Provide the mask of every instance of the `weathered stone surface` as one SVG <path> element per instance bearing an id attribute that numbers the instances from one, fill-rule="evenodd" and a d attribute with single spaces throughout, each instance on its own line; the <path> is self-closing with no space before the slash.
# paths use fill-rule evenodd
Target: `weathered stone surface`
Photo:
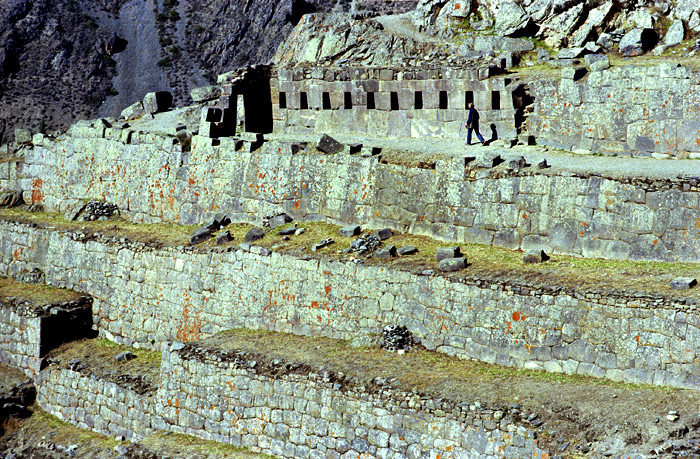
<path id="1" fill-rule="evenodd" d="M 523 257 L 524 263 L 532 264 L 533 263 L 541 263 L 549 259 L 548 255 L 542 250 L 531 250 L 526 253 Z"/>
<path id="2" fill-rule="evenodd" d="M 220 86 L 204 86 L 206 87 L 193 88 L 190 92 L 192 98 L 194 102 L 198 103 L 216 99 L 222 95 L 222 91 Z"/>
<path id="3" fill-rule="evenodd" d="M 383 228 L 385 229 L 378 230 L 374 232 L 374 236 L 375 236 L 381 241 L 385 240 L 389 238 L 393 235 L 393 231 L 389 228 Z"/>
<path id="4" fill-rule="evenodd" d="M 164 91 L 157 92 L 147 93 L 143 100 L 143 107 L 145 112 L 152 114 L 163 112 L 171 108 L 173 102 L 173 98 L 171 93 Z"/>
<path id="5" fill-rule="evenodd" d="M 418 249 L 414 246 L 405 246 L 398 249 L 397 252 L 400 256 L 405 256 L 414 254 L 418 252 Z"/>
<path id="6" fill-rule="evenodd" d="M 128 120 L 139 117 L 146 113 L 142 102 L 138 101 L 121 111 L 120 117 Z"/>
<path id="7" fill-rule="evenodd" d="M 360 234 L 361 232 L 361 227 L 358 225 L 352 225 L 350 226 L 344 227 L 339 230 L 339 234 L 342 236 L 347 237 L 352 237 Z"/>
<path id="8" fill-rule="evenodd" d="M 226 230 L 217 235 L 216 240 L 216 244 L 219 245 L 223 245 L 229 242 L 232 242 L 234 239 L 229 230 Z"/>
<path id="9" fill-rule="evenodd" d="M 250 229 L 246 234 L 244 238 L 244 242 L 250 243 L 259 240 L 263 238 L 265 233 L 263 229 L 255 227 L 255 228 Z"/>
<path id="10" fill-rule="evenodd" d="M 467 262 L 466 258 L 462 257 L 456 258 L 447 258 L 440 260 L 438 270 L 442 272 L 453 272 L 461 270 L 466 268 Z"/>
<path id="11" fill-rule="evenodd" d="M 658 37 L 654 29 L 648 28 L 636 28 L 625 35 L 619 43 L 619 50 L 622 55 L 626 57 L 631 57 L 638 56 L 652 49 L 658 43 Z"/>
<path id="12" fill-rule="evenodd" d="M 664 37 L 664 44 L 668 46 L 674 46 L 682 43 L 685 38 L 685 26 L 683 20 L 676 20 L 671 26 L 666 33 Z"/>
<path id="13" fill-rule="evenodd" d="M 697 285 L 697 280 L 693 278 L 674 278 L 671 283 L 671 288 L 675 290 L 685 290 L 693 288 Z"/>
<path id="14" fill-rule="evenodd" d="M 453 247 L 439 248 L 436 252 L 436 257 L 437 261 L 439 261 L 448 258 L 456 258 L 462 256 L 461 250 L 459 246 L 455 246 Z"/>
<path id="15" fill-rule="evenodd" d="M 385 247 L 381 247 L 373 253 L 373 258 L 380 259 L 389 259 L 395 257 L 397 254 L 397 250 L 394 245 L 390 245 Z"/>
<path id="16" fill-rule="evenodd" d="M 288 214 L 284 213 L 285 214 L 281 214 L 274 217 L 269 221 L 269 225 L 270 229 L 275 229 L 275 228 L 284 224 L 289 223 L 294 220 Z"/>
<path id="17" fill-rule="evenodd" d="M 21 128 L 15 128 L 14 133 L 15 138 L 15 142 L 19 144 L 23 143 L 27 143 L 32 141 L 32 134 L 29 130 Z"/>
<path id="18" fill-rule="evenodd" d="M 322 152 L 328 154 L 334 154 L 340 152 L 344 149 L 344 145 L 328 135 L 324 134 L 317 145 L 317 149 Z"/>
<path id="19" fill-rule="evenodd" d="M 194 232 L 190 238 L 190 244 L 195 245 L 204 242 L 212 237 L 212 230 L 206 227 L 201 228 L 197 228 Z"/>
<path id="20" fill-rule="evenodd" d="M 114 360 L 117 362 L 125 362 L 131 360 L 132 360 L 136 357 L 129 351 L 126 351 L 119 353 L 114 356 Z"/>
<path id="21" fill-rule="evenodd" d="M 529 21 L 529 17 L 522 7 L 514 1 L 510 0 L 503 0 L 498 3 L 498 7 L 496 15 L 496 19 L 494 27 L 496 34 L 506 36 L 514 34 L 526 27 Z"/>
<path id="22" fill-rule="evenodd" d="M 592 62 L 589 66 L 591 71 L 602 71 L 606 70 L 610 68 L 610 62 L 608 57 L 604 55 L 601 59 L 597 59 Z M 593 55 L 596 56 L 600 56 L 598 55 Z"/>

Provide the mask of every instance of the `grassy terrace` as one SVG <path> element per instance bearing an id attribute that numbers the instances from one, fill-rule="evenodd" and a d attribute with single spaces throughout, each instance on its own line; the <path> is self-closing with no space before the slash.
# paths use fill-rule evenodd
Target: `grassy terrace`
<path id="1" fill-rule="evenodd" d="M 78 299 L 84 295 L 72 290 L 59 288 L 43 284 L 30 284 L 13 280 L 13 279 L 0 276 L 0 299 L 11 298 L 23 298 L 38 306 L 42 306 L 52 304 L 63 303 Z"/>
<path id="2" fill-rule="evenodd" d="M 640 261 L 590 259 L 559 255 L 542 264 L 525 264 L 522 260 L 523 252 L 489 246 L 461 242 L 460 246 L 470 265 L 467 269 L 451 276 L 523 283 L 533 286 L 556 286 L 586 291 L 607 292 L 644 293 L 700 299 L 700 288 L 682 292 L 670 290 L 670 281 L 677 277 L 697 278 L 700 274 L 700 265 L 693 263 L 675 263 Z M 86 222 L 68 222 L 60 214 L 30 213 L 18 210 L 0 209 L 0 219 L 36 224 L 43 227 L 75 231 L 137 241 L 158 247 L 189 246 L 189 237 L 196 227 L 170 224 L 136 224 L 121 220 Z M 276 233 L 290 225 L 278 227 L 256 243 L 279 252 L 301 257 L 322 257 L 348 261 L 358 256 L 352 253 L 344 254 L 338 253 L 350 245 L 353 239 L 338 235 L 338 226 L 325 223 L 302 223 L 298 227 L 307 229 L 304 234 L 290 237 L 286 242 Z M 382 243 L 385 245 L 392 244 L 398 247 L 413 245 L 420 251 L 416 254 L 384 261 L 362 256 L 364 264 L 417 272 L 428 269 L 436 269 L 435 252 L 437 248 L 454 245 L 426 237 L 408 234 L 396 234 Z M 252 226 L 248 224 L 232 224 L 225 228 L 233 235 L 234 241 L 225 245 L 232 247 L 241 243 L 245 234 Z M 316 252 L 311 251 L 312 244 L 330 237 L 336 242 Z M 196 246 L 196 250 L 219 250 L 212 239 Z"/>

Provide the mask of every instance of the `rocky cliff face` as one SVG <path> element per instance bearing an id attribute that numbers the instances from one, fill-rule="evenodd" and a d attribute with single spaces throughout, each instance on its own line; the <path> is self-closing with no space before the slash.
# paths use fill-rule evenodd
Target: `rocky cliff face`
<path id="1" fill-rule="evenodd" d="M 33 132 L 63 130 L 76 120 L 101 116 L 116 116 L 125 107 L 151 91 L 171 90 L 180 105 L 191 102 L 189 92 L 191 88 L 209 84 L 215 75 L 239 66 L 269 61 L 279 43 L 287 36 L 303 14 L 318 11 L 329 11 L 338 7 L 335 2 L 293 0 L 103 0 L 89 2 L 77 0 L 0 0 L 0 142 L 11 140 L 15 127 L 26 127 Z"/>

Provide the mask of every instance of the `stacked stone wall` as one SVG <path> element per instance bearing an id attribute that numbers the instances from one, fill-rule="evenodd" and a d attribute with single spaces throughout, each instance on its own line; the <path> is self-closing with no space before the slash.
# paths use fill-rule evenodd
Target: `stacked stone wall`
<path id="1" fill-rule="evenodd" d="M 261 363 L 223 357 L 216 352 L 198 349 L 195 356 L 188 354 L 187 350 L 165 350 L 162 369 L 163 385 L 158 394 L 158 407 L 164 421 L 172 430 L 225 443 L 244 446 L 283 457 L 354 458 L 423 457 L 469 458 L 476 457 L 524 457 L 545 456 L 546 452 L 537 447 L 536 434 L 513 416 L 464 402 L 438 401 L 388 388 L 367 394 L 364 387 L 353 388 L 337 383 L 337 376 L 328 372 L 282 371 L 272 377 L 257 370 Z"/>
<path id="2" fill-rule="evenodd" d="M 66 341 L 88 336 L 92 332 L 91 307 L 91 298 L 84 297 L 71 302 L 51 304 L 44 306 L 36 306 L 29 302 L 14 298 L 0 298 L 0 363 L 8 364 L 19 368 L 31 377 L 35 376 L 41 368 L 44 355 L 53 348 Z"/>
<path id="3" fill-rule="evenodd" d="M 37 401 L 42 408 L 60 419 L 84 429 L 90 429 L 109 436 L 121 436 L 133 441 L 141 440 L 162 425 L 155 414 L 158 408 L 155 402 L 155 393 L 141 394 L 96 376 L 68 369 L 52 367 L 41 372 L 35 383 L 37 387 Z"/>
<path id="4" fill-rule="evenodd" d="M 489 78 L 493 69 L 454 69 L 450 68 L 412 71 L 389 68 L 360 68 L 344 69 L 322 68 L 279 68 L 271 80 L 274 130 L 295 133 L 359 133 L 382 137 L 440 137 L 461 138 L 466 136 L 465 124 L 467 120 L 466 101 L 471 99 L 481 114 L 481 130 L 486 138 L 513 139 L 517 137 L 515 122 L 516 108 L 512 92 L 520 87 L 510 79 Z"/>
<path id="5" fill-rule="evenodd" d="M 581 149 L 598 153 L 649 156 L 700 157 L 700 87 L 697 73 L 679 65 L 666 63 L 655 66 L 643 67 L 633 66 L 615 67 L 602 71 L 591 71 L 586 78 L 576 81 L 570 78 L 548 81 L 536 81 L 531 85 L 535 99 L 535 112 L 529 118 L 529 132 L 537 137 L 538 144 L 567 149 Z"/>
<path id="6" fill-rule="evenodd" d="M 41 268 L 50 284 L 73 288 L 94 296 L 93 313 L 101 335 L 119 342 L 152 346 L 168 340 L 194 341 L 231 328 L 268 329 L 306 335 L 347 339 L 380 331 L 386 324 L 406 325 L 427 348 L 453 355 L 510 366 L 589 375 L 627 381 L 698 388 L 700 372 L 696 360 L 700 342 L 700 318 L 695 300 L 619 292 L 593 292 L 542 287 L 481 279 L 453 280 L 439 276 L 424 276 L 392 269 L 313 259 L 306 260 L 276 253 L 265 257 L 239 250 L 207 252 L 179 249 L 151 249 L 138 245 L 5 223 L 0 228 L 3 257 L 0 272 L 10 274 Z M 4 255 L 22 252 L 18 257 Z"/>
<path id="7" fill-rule="evenodd" d="M 40 370 L 41 360 L 40 350 L 41 346 L 41 319 L 33 315 L 24 314 L 15 307 L 15 305 L 0 301 L 0 363 L 11 365 L 22 370 L 26 375 L 33 376 Z"/>
<path id="8" fill-rule="evenodd" d="M 293 154 L 289 143 L 270 141 L 251 152 L 255 144 L 232 139 L 216 140 L 194 137 L 191 151 L 184 151 L 165 137 L 139 135 L 141 144 L 125 143 L 107 137 L 105 127 L 85 131 L 84 136 L 67 136 L 27 152 L 23 185 L 26 200 L 42 202 L 48 211 L 64 211 L 90 197 L 118 204 L 123 215 L 137 222 L 171 221 L 186 224 L 200 223 L 218 213 L 229 212 L 237 221 L 259 221 L 264 216 L 284 211 L 298 219 L 316 219 L 394 229 L 456 242 L 475 242 L 522 250 L 536 249 L 592 257 L 695 262 L 700 254 L 700 185 L 697 180 L 665 180 L 615 179 L 596 176 L 545 173 L 528 167 L 519 172 L 484 168 L 456 157 L 438 161 L 434 168 L 412 168 L 382 163 L 378 156 Z"/>

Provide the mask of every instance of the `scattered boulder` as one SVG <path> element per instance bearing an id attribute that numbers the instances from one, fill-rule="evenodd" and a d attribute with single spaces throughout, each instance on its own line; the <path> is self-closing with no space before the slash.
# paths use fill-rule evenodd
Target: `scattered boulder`
<path id="1" fill-rule="evenodd" d="M 342 236 L 347 237 L 352 237 L 360 234 L 362 228 L 358 225 L 352 225 L 350 226 L 344 227 L 339 230 L 339 234 Z"/>
<path id="2" fill-rule="evenodd" d="M 537 63 L 540 64 L 548 61 L 552 59 L 548 51 L 542 49 L 538 51 L 537 58 Z"/>
<path id="3" fill-rule="evenodd" d="M 510 0 L 502 0 L 498 5 L 495 24 L 494 27 L 496 35 L 501 35 L 505 36 L 512 35 L 527 28 L 530 22 L 530 19 L 528 15 L 522 7 L 514 1 Z"/>
<path id="4" fill-rule="evenodd" d="M 344 149 L 344 145 L 328 135 L 329 134 L 323 134 L 317 146 L 317 150 L 327 154 L 334 154 L 340 152 Z"/>
<path id="5" fill-rule="evenodd" d="M 312 246 L 312 251 L 317 251 L 335 242 L 332 238 L 327 238 L 317 243 Z"/>
<path id="6" fill-rule="evenodd" d="M 129 361 L 134 359 L 135 357 L 130 351 L 126 351 L 118 354 L 114 356 L 115 361 L 120 362 L 124 362 Z"/>
<path id="7" fill-rule="evenodd" d="M 274 229 L 277 227 L 293 221 L 292 217 L 285 213 L 276 216 L 269 220 L 269 225 L 270 229 Z"/>
<path id="8" fill-rule="evenodd" d="M 393 245 L 381 248 L 376 250 L 373 254 L 373 258 L 380 259 L 389 259 L 395 257 L 397 254 L 397 248 Z"/>
<path id="9" fill-rule="evenodd" d="M 576 48 L 564 48 L 560 49 L 557 55 L 557 59 L 575 59 L 581 57 L 584 53 L 584 47 L 578 47 Z"/>
<path id="10" fill-rule="evenodd" d="M 227 230 L 222 232 L 217 236 L 216 240 L 216 244 L 219 245 L 223 245 L 234 240 L 234 239 L 229 230 Z"/>
<path id="11" fill-rule="evenodd" d="M 85 221 L 106 220 L 114 214 L 119 212 L 117 205 L 95 200 L 91 200 L 85 207 L 82 219 Z"/>
<path id="12" fill-rule="evenodd" d="M 16 128 L 14 132 L 15 143 L 20 144 L 24 143 L 28 143 L 32 141 L 32 134 L 29 130 L 21 128 Z"/>
<path id="13" fill-rule="evenodd" d="M 391 237 L 393 234 L 392 230 L 389 228 L 383 228 L 385 229 L 378 230 L 374 232 L 374 236 L 378 238 L 381 241 L 385 240 Z"/>
<path id="14" fill-rule="evenodd" d="M 686 290 L 694 288 L 697 284 L 697 280 L 693 278 L 676 278 L 671 281 L 671 288 L 675 290 Z"/>
<path id="15" fill-rule="evenodd" d="M 218 219 L 214 218 L 213 218 L 202 226 L 209 229 L 213 232 L 218 231 L 221 227 L 221 225 Z"/>
<path id="16" fill-rule="evenodd" d="M 641 55 L 655 47 L 658 41 L 658 37 L 654 29 L 648 28 L 637 28 L 624 35 L 619 44 L 619 50 L 622 55 L 626 57 L 633 57 Z"/>
<path id="17" fill-rule="evenodd" d="M 250 243 L 261 239 L 264 237 L 264 230 L 261 228 L 257 227 L 253 228 L 247 232 L 244 238 L 244 242 Z"/>
<path id="18" fill-rule="evenodd" d="M 139 101 L 135 103 L 122 110 L 120 117 L 126 119 L 131 119 L 139 117 L 146 113 L 142 102 Z"/>
<path id="19" fill-rule="evenodd" d="M 466 268 L 467 262 L 466 258 L 462 257 L 458 257 L 454 258 L 446 258 L 441 260 L 437 269 L 442 272 L 453 272 L 461 270 Z"/>
<path id="20" fill-rule="evenodd" d="M 613 39 L 612 35 L 611 35 L 607 33 L 602 33 L 598 38 L 595 43 L 600 46 L 606 51 L 608 51 L 612 49 L 614 45 L 615 41 Z"/>
<path id="21" fill-rule="evenodd" d="M 220 86 L 204 86 L 206 87 L 193 88 L 190 92 L 192 98 L 195 103 L 199 103 L 217 99 L 222 95 L 222 91 Z"/>
<path id="22" fill-rule="evenodd" d="M 220 214 L 215 217 L 216 219 L 219 223 L 222 228 L 227 226 L 232 223 L 232 221 L 231 214 L 227 212 L 228 213 L 222 214 Z"/>
<path id="23" fill-rule="evenodd" d="M 548 260 L 549 256 L 542 250 L 531 250 L 526 253 L 523 257 L 523 261 L 526 263 L 541 263 Z"/>
<path id="24" fill-rule="evenodd" d="M 436 254 L 436 258 L 438 262 L 444 259 L 461 257 L 462 255 L 461 250 L 459 246 L 452 247 L 442 248 L 437 249 Z"/>
<path id="25" fill-rule="evenodd" d="M 601 71 L 606 70 L 610 68 L 610 62 L 608 56 L 604 56 L 600 59 L 598 59 L 592 62 L 589 66 L 591 71 Z"/>
<path id="26" fill-rule="evenodd" d="M 418 252 L 418 250 L 415 246 L 409 245 L 411 246 L 405 246 L 398 249 L 397 252 L 400 256 L 405 256 L 414 254 Z"/>
<path id="27" fill-rule="evenodd" d="M 196 229 L 190 238 L 190 245 L 196 245 L 205 241 L 212 237 L 212 231 L 208 228 L 202 227 Z"/>
<path id="28" fill-rule="evenodd" d="M 171 108 L 173 103 L 173 98 L 171 93 L 166 91 L 161 91 L 157 92 L 147 93 L 143 100 L 143 107 L 146 113 L 153 114 L 163 112 Z"/>
<path id="29" fill-rule="evenodd" d="M 664 38 L 664 44 L 669 47 L 671 46 L 675 46 L 683 42 L 685 38 L 685 26 L 683 20 L 676 20 L 671 26 L 668 30 Z"/>
<path id="30" fill-rule="evenodd" d="M 360 252 L 358 253 L 362 254 L 376 250 L 380 245 L 380 241 L 378 237 L 373 235 L 366 234 L 358 238 L 350 244 L 350 247 L 344 250 L 343 253 Z"/>
<path id="31" fill-rule="evenodd" d="M 278 235 L 282 236 L 286 236 L 293 235 L 295 234 L 298 228 L 296 222 L 294 225 L 290 226 L 291 227 L 278 231 Z"/>

